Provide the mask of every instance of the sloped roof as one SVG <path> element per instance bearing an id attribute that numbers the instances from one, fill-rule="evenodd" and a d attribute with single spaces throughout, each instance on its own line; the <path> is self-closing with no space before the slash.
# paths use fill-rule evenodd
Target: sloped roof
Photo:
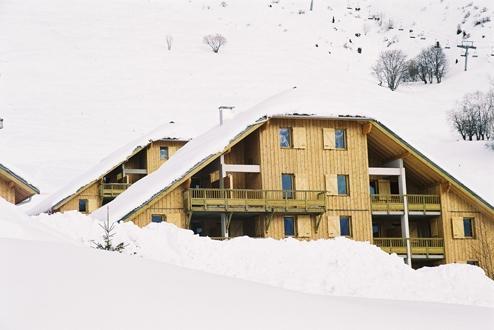
<path id="1" fill-rule="evenodd" d="M 153 141 L 164 140 L 187 141 L 191 138 L 185 135 L 187 131 L 185 125 L 180 124 L 173 122 L 169 122 L 158 127 L 118 149 L 103 159 L 98 163 L 60 189 L 43 200 L 28 211 L 29 214 L 34 215 L 50 211 L 53 208 L 57 207 L 62 204 L 75 194 L 81 191 L 94 182 L 100 179 L 105 175 L 144 148 Z"/>
<path id="2" fill-rule="evenodd" d="M 7 176 L 14 179 L 18 185 L 20 185 L 21 189 L 31 192 L 32 196 L 34 194 L 38 194 L 40 193 L 39 189 L 29 182 L 19 174 L 17 173 L 21 173 L 17 170 L 13 170 L 11 165 L 8 166 L 4 164 L 0 163 L 0 172 L 4 172 Z"/>
<path id="3" fill-rule="evenodd" d="M 341 99 L 332 100 L 328 103 L 327 97 L 320 100 L 312 94 L 295 90 L 289 90 L 271 98 L 246 111 L 240 113 L 220 126 L 214 127 L 202 135 L 197 137 L 182 148 L 166 163 L 157 170 L 136 183 L 103 208 L 96 210 L 91 214 L 100 219 L 107 219 L 107 207 L 109 207 L 109 218 L 113 221 L 124 220 L 150 202 L 159 195 L 165 192 L 183 179 L 192 172 L 206 165 L 230 147 L 236 140 L 264 123 L 268 118 L 277 117 L 306 118 L 321 118 L 339 120 L 359 120 L 380 123 L 369 117 L 361 116 L 358 111 L 363 108 L 357 103 L 345 102 Z M 487 202 L 481 199 L 470 190 L 467 191 L 490 209 L 494 211 L 493 207 Z M 441 168 L 441 173 L 463 187 L 461 183 Z M 331 110 L 340 110 L 345 108 L 345 115 L 334 114 Z M 381 124 L 381 128 L 391 131 Z M 431 161 L 424 156 L 424 161 Z M 423 155 L 417 152 L 419 156 Z M 409 144 L 405 145 L 410 148 Z"/>
<path id="4" fill-rule="evenodd" d="M 211 161 L 229 147 L 230 143 L 261 125 L 270 117 L 277 116 L 289 116 L 302 118 L 313 117 L 314 115 L 304 113 L 304 103 L 298 99 L 298 94 L 289 90 L 273 97 L 246 111 L 240 113 L 228 120 L 221 126 L 214 127 L 205 133 L 195 138 L 176 152 L 174 156 L 159 169 L 135 183 L 111 202 L 91 214 L 98 218 L 105 219 L 107 206 L 110 211 L 110 218 L 114 221 L 123 219 L 162 192 L 166 190 L 179 180 L 183 178 L 197 167 Z M 347 115 L 343 116 L 325 114 L 324 118 L 368 120 L 364 117 Z"/>

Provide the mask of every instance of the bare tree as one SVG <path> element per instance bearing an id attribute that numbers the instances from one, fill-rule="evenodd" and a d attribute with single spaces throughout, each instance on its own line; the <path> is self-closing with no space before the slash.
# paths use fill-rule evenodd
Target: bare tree
<path id="1" fill-rule="evenodd" d="M 173 42 L 173 37 L 171 35 L 167 35 L 166 38 L 166 42 L 168 51 L 171 51 Z"/>
<path id="2" fill-rule="evenodd" d="M 435 77 L 437 83 L 440 83 L 447 71 L 448 65 L 446 56 L 442 48 L 438 45 L 434 45 L 429 47 L 422 50 L 416 58 L 415 60 L 417 64 L 418 74 L 419 78 L 425 83 L 433 83 L 433 78 Z"/>
<path id="3" fill-rule="evenodd" d="M 429 51 L 429 49 L 423 49 L 416 58 L 418 73 L 419 78 L 426 84 L 429 83 L 427 82 L 432 83 L 433 81 L 434 72 L 432 68 L 433 66 L 431 61 L 431 57 Z"/>
<path id="4" fill-rule="evenodd" d="M 479 91 L 472 93 L 466 94 L 460 102 L 458 102 L 456 108 L 450 112 L 450 121 L 454 129 L 461 135 L 464 140 L 472 141 L 475 136 L 475 140 L 488 140 L 492 138 L 494 134 L 494 90 L 490 90 L 489 92 L 483 93 Z"/>
<path id="5" fill-rule="evenodd" d="M 373 71 L 380 83 L 380 86 L 384 81 L 392 91 L 396 90 L 399 85 L 407 73 L 407 62 L 406 55 L 400 50 L 387 50 L 381 53 L 374 67 L 373 66 Z"/>
<path id="6" fill-rule="evenodd" d="M 441 82 L 443 77 L 447 71 L 448 65 L 446 56 L 443 50 L 440 46 L 436 45 L 437 46 L 431 46 L 429 49 L 431 68 L 438 84 Z"/>
<path id="7" fill-rule="evenodd" d="M 411 59 L 407 61 L 407 70 L 406 74 L 404 78 L 404 81 L 414 82 L 418 80 L 418 70 L 417 63 L 415 59 Z"/>
<path id="8" fill-rule="evenodd" d="M 213 34 L 215 35 L 209 34 L 211 35 L 205 35 L 203 39 L 204 43 L 208 45 L 212 49 L 214 53 L 218 53 L 220 48 L 227 42 L 226 38 L 220 34 Z"/>

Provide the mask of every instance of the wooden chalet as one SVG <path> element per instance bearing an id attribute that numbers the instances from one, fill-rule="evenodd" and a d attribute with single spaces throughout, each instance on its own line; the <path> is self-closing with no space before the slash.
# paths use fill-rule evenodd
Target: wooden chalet
<path id="1" fill-rule="evenodd" d="M 403 256 L 407 263 L 417 267 L 457 262 L 478 264 L 493 275 L 493 259 L 482 254 L 482 247 L 494 238 L 494 208 L 378 121 L 361 117 L 321 117 L 296 115 L 274 115 L 256 120 L 239 118 L 236 122 L 216 128 L 190 142 L 183 149 L 181 153 L 144 180 L 109 204 L 110 218 L 119 221 L 132 221 L 142 227 L 152 222 L 168 221 L 181 228 L 191 229 L 198 235 L 221 239 L 239 236 L 282 238 L 293 237 L 300 239 L 324 239 L 340 236 L 373 243 L 385 251 Z M 95 217 L 106 218 L 106 207 L 94 212 Z"/>
<path id="2" fill-rule="evenodd" d="M 39 193 L 38 189 L 12 170 L 6 166 L 0 163 L 0 196 L 9 202 L 14 204 L 18 204 L 30 198 L 34 195 Z"/>
<path id="3" fill-rule="evenodd" d="M 177 150 L 187 143 L 188 138 L 184 138 L 175 133 L 178 128 L 176 123 L 171 123 L 161 126 L 136 140 L 124 146 L 104 159 L 65 187 L 50 196 L 32 209 L 29 214 L 62 212 L 75 210 L 84 213 L 89 213 L 105 205 L 138 181 L 157 169 L 175 154 Z"/>

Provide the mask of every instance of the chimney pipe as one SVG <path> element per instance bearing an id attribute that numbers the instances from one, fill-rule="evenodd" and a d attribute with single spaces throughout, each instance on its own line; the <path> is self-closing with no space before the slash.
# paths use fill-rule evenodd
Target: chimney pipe
<path id="1" fill-rule="evenodd" d="M 217 109 L 219 109 L 219 114 L 220 126 L 224 125 L 223 124 L 223 110 L 228 109 L 228 110 L 232 110 L 236 107 L 232 106 L 221 106 Z"/>

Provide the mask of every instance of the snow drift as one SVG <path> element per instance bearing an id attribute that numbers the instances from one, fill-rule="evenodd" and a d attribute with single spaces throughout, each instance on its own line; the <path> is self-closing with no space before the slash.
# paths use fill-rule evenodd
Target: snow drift
<path id="1" fill-rule="evenodd" d="M 236 279 L 224 277 L 133 257 L 56 243 L 0 239 L 0 265 L 8 270 L 0 273 L 0 328 L 12 330 L 91 330 L 102 329 L 106 330 L 203 329 L 271 329 L 297 330 L 304 329 L 360 329 L 381 330 L 396 329 L 397 323 L 402 330 L 432 329 L 464 330 L 476 325 L 486 327 L 494 322 L 493 309 L 484 307 L 382 300 L 305 294 Z"/>
<path id="2" fill-rule="evenodd" d="M 365 242 L 359 242 L 344 238 L 330 240 L 300 241 L 293 239 L 278 240 L 241 237 L 226 241 L 217 241 L 194 235 L 192 231 L 181 229 L 168 223 L 154 224 L 141 228 L 129 222 L 117 225 L 116 244 L 122 241 L 128 244 L 125 253 L 138 255 L 144 258 L 217 274 L 244 279 L 302 292 L 329 295 L 439 302 L 488 306 L 494 306 L 494 282 L 486 277 L 481 268 L 462 264 L 452 264 L 431 268 L 425 268 L 415 271 L 407 267 L 401 258 L 395 255 L 389 255 L 377 247 Z M 100 240 L 102 232 L 99 226 L 99 221 L 76 212 L 69 212 L 64 214 L 42 215 L 32 219 L 80 244 L 91 245 L 93 240 Z"/>

